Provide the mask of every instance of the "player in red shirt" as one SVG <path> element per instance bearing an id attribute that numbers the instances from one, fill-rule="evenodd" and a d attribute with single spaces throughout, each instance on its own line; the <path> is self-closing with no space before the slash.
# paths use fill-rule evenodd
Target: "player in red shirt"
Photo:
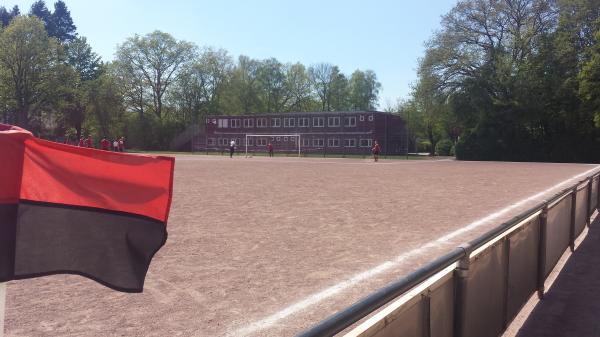
<path id="1" fill-rule="evenodd" d="M 124 152 L 124 137 L 120 137 L 120 139 L 118 141 L 118 151 L 120 152 Z"/>
<path id="2" fill-rule="evenodd" d="M 91 148 L 95 147 L 93 145 L 93 141 L 91 135 L 89 135 L 87 139 L 85 141 L 85 147 Z"/>
<path id="3" fill-rule="evenodd" d="M 103 150 L 108 151 L 110 146 L 110 142 L 105 138 L 107 137 L 103 137 L 100 143 L 102 151 Z"/>
<path id="4" fill-rule="evenodd" d="M 273 145 L 270 143 L 268 143 L 267 148 L 269 156 L 269 157 L 273 157 Z"/>
<path id="5" fill-rule="evenodd" d="M 83 147 L 85 146 L 85 142 L 84 137 L 80 137 L 80 139 L 78 145 L 79 147 Z"/>
<path id="6" fill-rule="evenodd" d="M 380 151 L 381 151 L 380 146 L 376 140 L 375 139 L 374 145 L 372 149 L 373 157 L 374 157 L 374 161 L 377 162 L 379 157 Z"/>

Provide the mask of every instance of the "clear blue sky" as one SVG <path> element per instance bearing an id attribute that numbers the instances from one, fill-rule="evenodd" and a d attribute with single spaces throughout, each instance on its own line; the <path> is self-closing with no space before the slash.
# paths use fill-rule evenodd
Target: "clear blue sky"
<path id="1" fill-rule="evenodd" d="M 274 57 L 283 62 L 299 62 L 308 65 L 319 62 L 326 62 L 338 65 L 345 74 L 349 75 L 356 69 L 375 71 L 383 88 L 380 97 L 380 109 L 384 108 L 387 102 L 395 102 L 397 98 L 407 98 L 410 92 L 410 84 L 416 80 L 417 59 L 423 56 L 424 44 L 440 26 L 440 17 L 453 7 L 457 0 L 431 0 L 413 1 L 391 0 L 304 0 L 300 1 L 270 0 L 237 1 L 229 0 L 194 1 L 190 0 L 106 0 L 95 2 L 84 0 L 64 0 L 70 12 L 79 34 L 86 37 L 94 50 L 106 61 L 113 60 L 116 46 L 135 34 L 143 35 L 155 30 L 160 30 L 171 34 L 177 39 L 192 42 L 199 46 L 211 46 L 225 49 L 235 58 L 242 54 L 258 59 Z M 9 8 L 17 4 L 23 13 L 28 13 L 33 0 L 5 0 L 2 5 Z M 53 12 L 54 0 L 46 0 L 47 7 Z"/>

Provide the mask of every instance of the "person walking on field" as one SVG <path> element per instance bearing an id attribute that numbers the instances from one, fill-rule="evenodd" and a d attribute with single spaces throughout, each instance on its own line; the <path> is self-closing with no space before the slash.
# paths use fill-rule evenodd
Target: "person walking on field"
<path id="1" fill-rule="evenodd" d="M 268 143 L 267 148 L 269 157 L 273 157 L 273 145 L 270 143 Z"/>
<path id="2" fill-rule="evenodd" d="M 103 137 L 100 143 L 102 151 L 103 150 L 108 151 L 110 147 L 110 141 L 107 140 L 106 137 Z"/>
<path id="3" fill-rule="evenodd" d="M 118 142 L 118 151 L 120 152 L 124 152 L 124 137 L 120 137 L 119 141 Z"/>
<path id="4" fill-rule="evenodd" d="M 119 150 L 119 141 L 115 138 L 113 142 L 112 141 L 113 151 L 118 152 Z"/>
<path id="5" fill-rule="evenodd" d="M 78 145 L 79 147 L 83 147 L 85 146 L 85 142 L 84 137 L 80 137 L 80 139 Z"/>
<path id="6" fill-rule="evenodd" d="M 235 140 L 232 139 L 230 143 L 230 158 L 232 158 L 235 151 L 235 149 L 236 145 Z"/>
<path id="7" fill-rule="evenodd" d="M 378 162 L 379 155 L 381 150 L 380 147 L 381 146 L 377 143 L 379 142 L 375 140 L 374 145 L 372 149 L 373 156 L 374 160 L 374 162 Z"/>

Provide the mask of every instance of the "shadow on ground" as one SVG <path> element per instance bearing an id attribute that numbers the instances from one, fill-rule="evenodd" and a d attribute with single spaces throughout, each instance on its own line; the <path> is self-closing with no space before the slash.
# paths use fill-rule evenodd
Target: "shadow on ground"
<path id="1" fill-rule="evenodd" d="M 552 286 L 546 294 L 543 300 L 538 303 L 519 331 L 516 337 L 534 337 L 549 336 L 556 337 L 560 336 L 587 337 L 600 336 L 600 217 L 596 217 L 594 223 L 590 226 L 588 234 L 567 262 Z"/>

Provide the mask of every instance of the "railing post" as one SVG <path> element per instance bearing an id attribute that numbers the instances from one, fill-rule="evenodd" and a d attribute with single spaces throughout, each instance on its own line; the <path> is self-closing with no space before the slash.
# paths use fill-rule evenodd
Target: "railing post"
<path id="1" fill-rule="evenodd" d="M 469 275 L 470 261 L 470 249 L 465 249 L 465 256 L 459 262 L 458 266 L 455 270 L 455 275 L 456 279 L 455 290 L 454 317 L 454 337 L 463 337 L 465 334 L 466 312 L 467 288 L 467 280 Z"/>
<path id="2" fill-rule="evenodd" d="M 587 188 L 587 195 L 586 220 L 586 226 L 589 227 L 590 223 L 591 211 L 591 207 L 592 189 L 592 185 L 593 177 L 590 177 L 588 181 Z"/>
<path id="3" fill-rule="evenodd" d="M 508 315 L 508 304 L 509 290 L 510 256 L 510 239 L 507 237 L 505 237 L 502 244 L 504 257 L 505 257 L 504 273 L 505 277 L 504 282 L 504 286 L 503 311 L 503 330 L 506 330 L 509 322 Z"/>
<path id="4" fill-rule="evenodd" d="M 423 306 L 423 337 L 431 337 L 431 315 L 430 290 L 428 290 L 427 293 L 422 294 Z"/>
<path id="5" fill-rule="evenodd" d="M 598 179 L 597 186 L 597 199 L 596 208 L 597 210 L 600 209 L 600 176 L 599 174 L 597 181 Z"/>
<path id="6" fill-rule="evenodd" d="M 540 215 L 539 234 L 538 259 L 537 284 L 537 290 L 539 300 L 543 299 L 545 290 L 545 270 L 546 258 L 547 236 L 547 229 L 548 207 L 547 202 L 544 206 Z"/>
<path id="7" fill-rule="evenodd" d="M 577 188 L 577 184 L 573 189 L 571 193 L 572 206 L 571 209 L 571 214 L 570 233 L 569 244 L 571 252 L 574 252 L 575 248 L 575 230 L 576 212 Z"/>

